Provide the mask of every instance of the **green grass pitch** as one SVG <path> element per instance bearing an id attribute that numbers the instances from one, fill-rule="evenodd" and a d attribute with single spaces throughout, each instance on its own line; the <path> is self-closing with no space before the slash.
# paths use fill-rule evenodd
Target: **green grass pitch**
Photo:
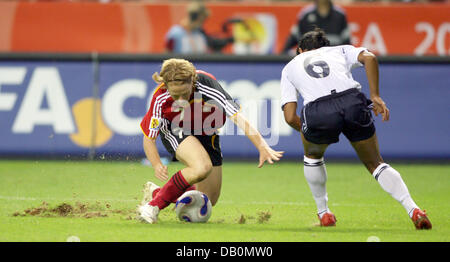
<path id="1" fill-rule="evenodd" d="M 365 242 L 369 239 L 377 239 L 382 242 L 448 242 L 450 238 L 450 165 L 391 163 L 401 174 L 417 204 L 426 210 L 434 228 L 429 231 L 416 231 L 404 208 L 389 196 L 359 162 L 358 164 L 327 162 L 328 178 L 327 188 L 330 208 L 337 216 L 337 227 L 323 228 L 317 226 L 316 207 L 303 175 L 302 162 L 297 163 L 284 161 L 258 169 L 256 161 L 251 163 L 224 162 L 222 194 L 207 224 L 192 224 L 178 221 L 171 206 L 161 212 L 157 224 L 144 224 L 135 219 L 135 207 L 140 202 L 142 185 L 149 180 L 162 184 L 154 178 L 152 169 L 137 162 L 81 161 L 0 160 L 0 242 L 26 241 L 65 242 L 73 235 L 83 242 L 99 241 L 114 242 L 142 241 L 159 242 L 356 242 Z M 169 173 L 175 173 L 182 165 L 174 163 L 169 165 Z"/>

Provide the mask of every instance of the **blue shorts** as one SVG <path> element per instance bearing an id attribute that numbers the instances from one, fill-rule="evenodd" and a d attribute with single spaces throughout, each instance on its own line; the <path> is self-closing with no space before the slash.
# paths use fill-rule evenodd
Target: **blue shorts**
<path id="1" fill-rule="evenodd" d="M 353 88 L 348 90 L 319 98 L 307 104 L 303 107 L 301 112 L 302 132 L 306 140 L 315 144 L 330 144 L 339 142 L 339 136 L 342 132 L 350 142 L 355 142 L 367 139 L 371 137 L 375 134 L 375 128 L 374 121 L 371 110 L 372 106 L 372 101 L 356 88 Z"/>

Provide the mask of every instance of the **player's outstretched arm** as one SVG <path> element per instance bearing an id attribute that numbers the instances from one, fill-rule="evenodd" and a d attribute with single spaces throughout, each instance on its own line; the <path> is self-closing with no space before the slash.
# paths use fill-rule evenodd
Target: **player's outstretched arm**
<path id="1" fill-rule="evenodd" d="M 144 135 L 143 140 L 143 145 L 144 151 L 148 160 L 150 161 L 155 172 L 155 175 L 159 180 L 164 181 L 168 180 L 168 169 L 161 161 L 160 156 L 157 150 L 156 143 L 156 139 L 152 139 L 146 138 Z"/>
<path id="2" fill-rule="evenodd" d="M 239 113 L 238 113 L 230 117 L 230 118 L 240 129 L 244 131 L 245 134 L 258 150 L 260 155 L 259 159 L 259 163 L 258 168 L 262 167 L 266 161 L 271 164 L 273 164 L 273 161 L 279 161 L 283 155 L 284 151 L 276 151 L 271 148 L 264 139 L 259 132 L 253 127 L 251 125 L 247 119 Z"/>
<path id="3" fill-rule="evenodd" d="M 373 103 L 373 110 L 376 116 L 380 113 L 382 116 L 382 121 L 389 121 L 389 110 L 381 98 L 379 94 L 379 69 L 378 62 L 376 57 L 373 53 L 366 51 L 362 51 L 358 57 L 358 61 L 364 64 L 365 70 L 369 85 L 370 92 L 370 96 Z"/>

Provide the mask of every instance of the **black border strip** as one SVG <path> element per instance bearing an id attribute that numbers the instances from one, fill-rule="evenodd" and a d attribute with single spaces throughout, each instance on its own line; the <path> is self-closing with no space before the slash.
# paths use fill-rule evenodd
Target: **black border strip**
<path id="1" fill-rule="evenodd" d="M 278 63 L 280 62 L 285 63 L 291 60 L 293 56 L 285 55 L 232 55 L 218 54 L 196 55 L 159 54 L 136 54 L 114 53 L 64 53 L 8 52 L 0 52 L 0 61 L 86 61 L 91 61 L 96 59 L 100 62 L 110 61 L 115 62 L 142 62 L 161 61 L 170 58 L 184 58 L 191 61 L 202 62 L 245 62 L 252 63 L 265 62 Z M 378 56 L 379 63 L 386 63 L 431 64 L 450 64 L 450 56 Z"/>

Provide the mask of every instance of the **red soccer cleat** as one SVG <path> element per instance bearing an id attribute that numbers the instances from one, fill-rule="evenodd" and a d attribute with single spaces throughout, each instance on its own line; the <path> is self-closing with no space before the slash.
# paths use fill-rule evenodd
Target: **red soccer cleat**
<path id="1" fill-rule="evenodd" d="M 337 221 L 335 215 L 333 213 L 329 212 L 326 212 L 322 217 L 321 219 L 319 215 L 318 215 L 320 222 L 320 226 L 326 227 L 335 226 Z"/>
<path id="2" fill-rule="evenodd" d="M 423 211 L 417 208 L 415 209 L 414 209 L 412 218 L 411 218 L 417 230 L 426 229 L 431 229 L 432 227 L 432 225 L 425 212 L 427 211 L 423 210 Z"/>

